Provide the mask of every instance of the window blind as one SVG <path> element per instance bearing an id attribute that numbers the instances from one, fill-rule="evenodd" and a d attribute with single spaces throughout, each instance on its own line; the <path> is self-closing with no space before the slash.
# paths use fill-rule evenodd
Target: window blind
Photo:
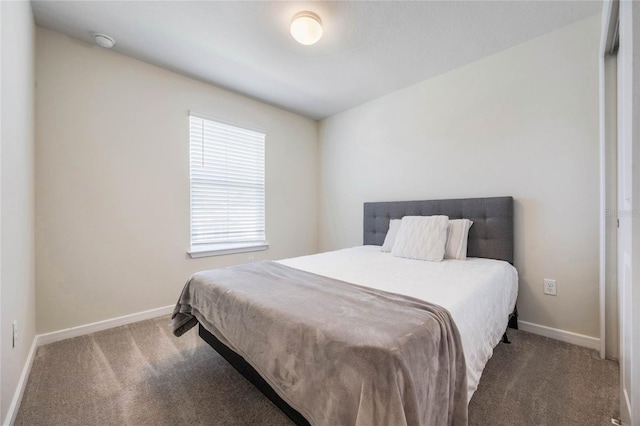
<path id="1" fill-rule="evenodd" d="M 265 134 L 255 131 L 217 122 L 190 114 L 190 175 L 191 197 L 191 243 L 192 249 L 253 243 L 259 244 L 265 242 L 265 197 L 264 166 Z"/>

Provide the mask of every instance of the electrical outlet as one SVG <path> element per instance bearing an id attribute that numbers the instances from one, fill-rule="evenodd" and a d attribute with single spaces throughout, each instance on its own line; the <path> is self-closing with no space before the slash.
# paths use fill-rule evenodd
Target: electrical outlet
<path id="1" fill-rule="evenodd" d="M 557 294 L 556 280 L 552 279 L 544 279 L 544 285 L 543 290 L 544 294 L 556 296 Z"/>
<path id="2" fill-rule="evenodd" d="M 18 325 L 17 320 L 14 320 L 12 323 L 12 348 L 15 348 L 18 342 Z"/>

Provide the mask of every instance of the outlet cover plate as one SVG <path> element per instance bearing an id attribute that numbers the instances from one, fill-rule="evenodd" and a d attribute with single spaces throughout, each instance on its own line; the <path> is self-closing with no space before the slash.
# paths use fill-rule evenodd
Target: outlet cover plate
<path id="1" fill-rule="evenodd" d="M 556 280 L 552 279 L 544 279 L 543 288 L 543 290 L 544 294 L 556 296 L 557 294 L 557 285 Z"/>
<path id="2" fill-rule="evenodd" d="M 12 348 L 15 348 L 18 342 L 18 327 L 17 320 L 14 320 L 12 323 Z"/>

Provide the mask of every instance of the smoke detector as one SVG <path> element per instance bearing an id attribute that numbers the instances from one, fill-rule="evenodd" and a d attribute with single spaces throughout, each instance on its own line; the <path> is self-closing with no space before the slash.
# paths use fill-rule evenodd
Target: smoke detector
<path id="1" fill-rule="evenodd" d="M 112 48 L 115 44 L 115 40 L 111 37 L 105 34 L 99 33 L 94 33 L 94 37 L 97 44 L 102 47 L 105 48 Z"/>

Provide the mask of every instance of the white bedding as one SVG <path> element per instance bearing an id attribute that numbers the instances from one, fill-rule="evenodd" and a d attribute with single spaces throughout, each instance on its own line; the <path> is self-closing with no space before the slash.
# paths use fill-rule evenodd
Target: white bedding
<path id="1" fill-rule="evenodd" d="M 516 269 L 507 262 L 480 258 L 468 258 L 464 260 L 444 260 L 440 262 L 431 262 L 394 257 L 391 253 L 382 253 L 380 246 L 362 246 L 330 252 L 283 260 L 278 263 L 297 269 L 368 287 L 418 298 L 442 306 L 450 312 L 460 332 L 467 365 L 468 393 L 469 401 L 477 388 L 483 369 L 501 338 L 507 326 L 508 316 L 514 309 L 518 290 L 518 278 Z"/>

